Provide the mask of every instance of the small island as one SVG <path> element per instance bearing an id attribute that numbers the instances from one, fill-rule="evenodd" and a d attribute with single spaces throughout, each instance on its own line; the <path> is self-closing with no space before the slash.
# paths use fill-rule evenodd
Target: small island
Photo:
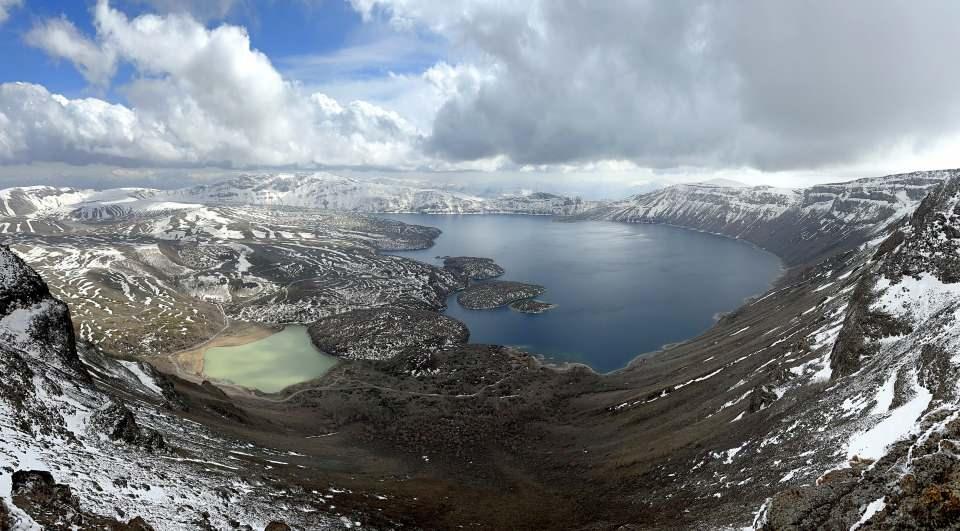
<path id="1" fill-rule="evenodd" d="M 549 303 L 530 298 L 532 299 L 525 299 L 512 302 L 509 307 L 514 310 L 522 313 L 535 314 L 541 314 L 556 307 L 556 304 Z"/>
<path id="2" fill-rule="evenodd" d="M 462 257 L 458 257 L 442 256 L 444 269 L 465 280 L 486 280 L 504 275 L 505 270 L 489 258 L 460 256 Z"/>
<path id="3" fill-rule="evenodd" d="M 457 300 L 459 304 L 465 308 L 474 310 L 493 309 L 526 299 L 531 299 L 540 295 L 546 290 L 543 286 L 518 282 L 506 281 L 489 281 L 479 284 L 471 285 L 458 295 Z"/>

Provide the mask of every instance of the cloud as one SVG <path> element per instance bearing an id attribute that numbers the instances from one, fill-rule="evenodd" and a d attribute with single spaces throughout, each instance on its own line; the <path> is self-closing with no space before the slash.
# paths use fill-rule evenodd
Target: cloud
<path id="1" fill-rule="evenodd" d="M 248 6 L 246 1 L 127 0 L 151 5 L 161 13 L 130 17 L 101 0 L 92 8 L 94 34 L 86 35 L 64 17 L 39 21 L 24 41 L 72 64 L 101 92 L 123 96 L 117 101 L 64 98 L 36 85 L 0 85 L 0 164 L 36 159 L 51 162 L 119 162 L 127 165 L 308 166 L 387 167 L 397 169 L 533 169 L 540 173 L 587 170 L 607 161 L 628 162 L 631 168 L 692 172 L 758 169 L 767 172 L 838 172 L 856 168 L 960 165 L 960 91 L 960 70 L 951 68 L 960 52 L 952 43 L 960 5 L 952 2 L 907 3 L 863 0 L 793 3 L 746 0 L 739 2 L 621 0 L 586 2 L 579 0 L 348 0 L 368 24 L 335 52 L 282 58 L 278 64 L 253 47 L 245 29 L 232 24 L 204 25 Z M 0 17 L 11 4 L 0 0 Z M 126 79 L 115 85 L 118 70 Z"/>
<path id="2" fill-rule="evenodd" d="M 67 99 L 36 85 L 0 84 L 0 161 L 13 162 L 28 160 L 83 162 L 110 160 L 128 163 L 148 163 L 247 166 L 329 165 L 405 167 L 421 163 L 419 131 L 396 113 L 362 101 L 341 103 L 321 93 L 310 93 L 297 83 L 284 79 L 264 54 L 252 48 L 244 28 L 224 24 L 209 30 L 188 14 L 144 15 L 131 19 L 102 0 L 98 1 L 93 12 L 96 40 L 82 36 L 67 20 L 55 19 L 40 23 L 27 35 L 27 42 L 74 63 L 92 82 L 105 82 L 120 64 L 129 64 L 136 73 L 132 81 L 119 88 L 128 104 L 112 104 L 96 99 Z"/>
<path id="3" fill-rule="evenodd" d="M 0 83 L 0 160 L 9 162 L 48 161 L 52 160 L 85 163 L 96 161 L 149 160 L 158 162 L 174 160 L 180 157 L 179 149 L 173 144 L 174 138 L 167 134 L 161 124 L 145 122 L 133 111 L 121 105 L 110 104 L 98 99 L 80 99 L 72 100 L 50 93 L 42 86 L 23 83 Z"/>
<path id="4" fill-rule="evenodd" d="M 114 75 L 116 67 L 116 57 L 109 48 L 102 48 L 79 32 L 72 22 L 63 17 L 44 21 L 34 26 L 25 36 L 25 40 L 29 45 L 40 48 L 55 58 L 70 60 L 89 82 L 96 85 L 106 85 Z"/>
<path id="5" fill-rule="evenodd" d="M 724 3 L 690 0 L 671 2 L 639 1 L 584 2 L 577 0 L 462 0 L 438 3 L 426 0 L 350 0 L 354 8 L 367 20 L 386 20 L 396 28 L 441 34 L 478 70 L 492 73 L 464 92 L 452 94 L 437 112 L 428 145 L 434 154 L 454 161 L 506 155 L 519 164 L 574 163 L 602 159 L 628 159 L 644 167 L 754 167 L 766 170 L 830 167 L 878 156 L 895 145 L 921 152 L 942 137 L 960 132 L 960 71 L 945 65 L 956 64 L 960 52 L 952 42 L 960 5 L 952 2 L 906 3 L 890 1 L 808 2 L 795 3 L 758 0 Z"/>
<path id="6" fill-rule="evenodd" d="M 199 21 L 221 20 L 233 12 L 243 7 L 247 7 L 247 2 L 243 0 L 204 0 L 200 1 L 190 0 L 129 0 L 135 3 L 146 4 L 150 6 L 159 13 L 173 13 L 188 14 Z"/>
<path id="7" fill-rule="evenodd" d="M 10 11 L 14 8 L 21 6 L 23 4 L 23 0 L 0 0 L 0 24 L 3 24 L 9 17 Z"/>

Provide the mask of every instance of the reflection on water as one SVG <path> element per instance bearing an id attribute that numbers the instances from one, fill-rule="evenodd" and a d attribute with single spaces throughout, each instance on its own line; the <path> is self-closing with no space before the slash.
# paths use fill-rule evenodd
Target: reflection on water
<path id="1" fill-rule="evenodd" d="M 245 387 L 254 388 L 267 392 L 276 392 L 288 386 L 321 376 L 337 363 L 337 359 L 319 351 L 312 345 L 305 326 L 287 326 L 281 331 L 263 339 L 242 345 L 225 347 L 214 347 L 207 350 L 204 355 L 204 374 L 213 379 L 231 382 Z"/>

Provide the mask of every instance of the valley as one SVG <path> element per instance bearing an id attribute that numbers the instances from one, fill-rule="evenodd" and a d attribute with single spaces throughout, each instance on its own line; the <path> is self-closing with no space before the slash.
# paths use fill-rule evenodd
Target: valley
<path id="1" fill-rule="evenodd" d="M 297 528 L 639 528 L 850 528 L 873 506 L 862 528 L 937 527 L 956 521 L 958 407 L 955 377 L 957 239 L 960 178 L 956 172 L 930 172 L 876 178 L 798 190 L 682 185 L 607 204 L 567 208 L 537 194 L 478 209 L 567 216 L 563 221 L 593 220 L 675 225 L 741 239 L 773 252 L 789 267 L 769 291 L 724 314 L 704 333 L 602 375 L 581 364 L 554 365 L 517 347 L 471 343 L 470 331 L 449 317 L 448 300 L 485 283 L 513 281 L 509 260 L 420 262 L 393 254 L 427 252 L 442 233 L 435 228 L 365 215 L 373 211 L 463 211 L 465 204 L 380 191 L 389 203 L 366 201 L 365 186 L 316 178 L 252 179 L 179 191 L 5 190 L 0 311 L 0 362 L 7 378 L 0 388 L 0 453 L 11 465 L 0 473 L 1 506 L 20 523 L 46 518 L 91 529 L 110 521 L 137 530 L 134 515 L 156 529 L 263 527 L 275 520 Z M 290 324 L 309 324 L 314 344 L 341 360 L 320 376 L 272 393 L 213 383 L 203 374 L 202 349 L 251 344 Z M 16 470 L 48 470 L 51 483 L 69 487 L 77 504 L 51 502 Z M 478 306 L 536 298 L 555 303 L 566 286 L 531 277 L 545 287 L 503 297 L 478 297 Z M 530 316 L 502 307 L 514 319 L 550 318 L 570 305 Z M 93 453 L 116 466 L 95 467 Z M 703 242 L 716 237 L 689 233 Z"/>

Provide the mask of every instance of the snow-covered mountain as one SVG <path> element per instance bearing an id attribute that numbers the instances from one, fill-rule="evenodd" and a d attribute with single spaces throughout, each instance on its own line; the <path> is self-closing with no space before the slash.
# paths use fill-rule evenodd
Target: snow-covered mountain
<path id="1" fill-rule="evenodd" d="M 454 213 L 511 213 L 541 215 L 570 215 L 582 212 L 598 204 L 545 193 L 501 196 L 486 198 L 438 189 L 421 188 L 396 182 L 364 180 L 324 173 L 297 174 L 249 175 L 213 184 L 157 193 L 156 197 L 176 201 L 212 204 L 243 204 L 265 206 L 286 206 L 370 213 L 383 212 Z"/>
<path id="2" fill-rule="evenodd" d="M 54 217 L 69 217 L 85 220 L 103 220 L 172 211 L 195 207 L 199 204 L 211 205 L 291 207 L 363 213 L 397 213 L 484 214 L 497 213 L 564 216 L 577 215 L 603 203 L 541 192 L 483 197 L 435 188 L 425 188 L 395 180 L 381 179 L 364 180 L 325 173 L 304 173 L 300 174 L 268 174 L 246 175 L 215 183 L 174 190 L 131 188 L 96 190 L 42 186 L 22 187 L 0 190 L 0 216 L 30 220 Z"/>
<path id="3" fill-rule="evenodd" d="M 611 378 L 624 388 L 612 394 L 606 414 L 585 428 L 602 432 L 611 455 L 599 461 L 618 463 L 613 469 L 643 480 L 631 496 L 647 501 L 651 517 L 642 528 L 806 530 L 821 529 L 955 529 L 958 518 L 960 483 L 960 358 L 956 353 L 960 347 L 960 175 L 936 185 L 915 210 L 900 221 L 860 236 L 873 239 L 789 273 L 776 288 L 725 316 L 706 334 L 636 363 Z"/>
<path id="4" fill-rule="evenodd" d="M 765 186 L 748 187 L 707 184 L 687 184 L 671 186 L 651 193 L 639 195 L 586 212 L 579 218 L 608 220 L 636 223 L 665 223 L 745 239 L 773 252 L 790 264 L 849 248 L 870 234 L 882 231 L 889 222 L 909 214 L 930 189 L 957 171 L 932 171 L 863 179 L 842 183 L 818 185 L 803 189 L 784 189 Z"/>
<path id="5" fill-rule="evenodd" d="M 279 441 L 302 445 L 293 453 L 237 440 L 223 433 L 255 432 L 251 418 L 212 385 L 177 383 L 143 363 L 107 359 L 83 340 L 94 339 L 115 349 L 119 326 L 136 340 L 169 324 L 166 346 L 203 314 L 185 293 L 214 294 L 228 315 L 279 322 L 277 310 L 314 319 L 335 308 L 360 316 L 370 308 L 402 306 L 434 316 L 450 290 L 444 272 L 376 252 L 377 248 L 426 244 L 437 232 L 353 215 L 230 206 L 213 197 L 156 197 L 140 191 L 109 200 L 125 204 L 193 205 L 131 220 L 61 219 L 67 231 L 8 235 L 14 246 L 50 277 L 51 287 L 70 300 L 74 318 L 92 323 L 74 337 L 70 313 L 31 269 L 7 248 L 0 248 L 0 485 L 0 518 L 22 528 L 126 525 L 137 530 L 134 514 L 159 529 L 262 527 L 275 517 L 304 528 L 344 527 L 362 516 L 339 513 L 349 501 L 373 515 L 386 508 L 405 515 L 429 502 L 420 490 L 408 498 L 346 493 L 342 487 L 301 487 L 301 481 L 327 482 L 329 471 L 306 448 L 341 432 L 345 442 L 332 455 L 365 474 L 373 460 L 346 454 L 364 447 L 393 448 L 390 458 L 409 462 L 403 474 L 371 475 L 366 488 L 387 488 L 382 477 L 402 477 L 396 488 L 417 488 L 408 474 L 436 461 L 428 476 L 458 480 L 479 461 L 482 478 L 501 465 L 524 473 L 523 482 L 549 484 L 550 497 L 533 501 L 589 499 L 590 528 L 620 527 L 625 521 L 638 528 L 873 529 L 954 529 L 960 515 L 960 219 L 960 172 L 929 172 L 793 190 L 687 185 L 632 198 L 602 212 L 636 222 L 668 222 L 750 239 L 798 263 L 775 288 L 723 317 L 701 336 L 607 376 L 571 366 L 556 372 L 518 351 L 476 345 L 394 360 L 387 365 L 349 364 L 320 388 L 302 387 L 277 400 L 238 402 L 282 421 L 331 424 L 310 433 L 259 425 Z M 354 331 L 373 346 L 383 327 L 373 319 Z M 428 506 L 403 524 L 415 526 L 436 512 Z M 458 511 L 486 491 L 461 491 Z M 56 213 L 74 212 L 80 202 L 51 207 Z M 142 310 L 152 299 L 158 302 L 155 317 Z M 495 448 L 491 458 L 470 441 Z M 45 217 L 22 218 L 37 229 Z M 133 340 L 129 355 L 147 350 Z M 392 310 L 378 313 L 395 326 Z M 570 498 L 552 498 L 560 490 L 572 492 Z"/>
<path id="6" fill-rule="evenodd" d="M 858 529 L 954 529 L 960 519 L 960 404 L 960 356 L 956 355 L 960 347 L 960 178 L 953 177 L 933 190 L 907 221 L 892 229 L 880 244 L 866 248 L 849 263 L 845 289 L 829 297 L 841 300 L 836 322 L 824 324 L 823 332 L 833 339 L 824 373 L 826 386 L 816 398 L 794 406 L 791 414 L 799 434 L 817 442 L 810 444 L 814 463 L 827 454 L 834 460 L 834 466 L 802 470 L 820 474 L 813 483 L 776 494 L 765 504 L 757 521 L 769 529 L 829 528 Z M 825 292 L 843 281 L 828 273 L 815 289 Z M 767 436 L 781 441 L 798 436 L 780 428 Z"/>

